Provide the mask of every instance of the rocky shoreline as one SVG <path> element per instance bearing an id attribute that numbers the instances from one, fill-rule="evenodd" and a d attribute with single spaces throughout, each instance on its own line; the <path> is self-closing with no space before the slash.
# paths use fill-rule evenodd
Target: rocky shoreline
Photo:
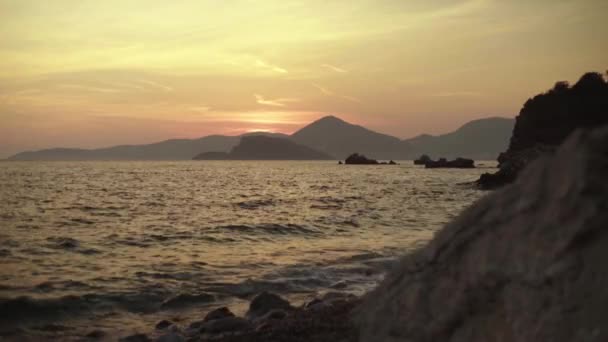
<path id="1" fill-rule="evenodd" d="M 226 307 L 221 307 L 208 312 L 203 316 L 188 322 L 174 322 L 168 319 L 160 321 L 147 332 L 118 337 L 120 342 L 145 342 L 149 341 L 168 342 L 220 341 L 225 342 L 272 341 L 298 342 L 303 341 L 357 341 L 358 337 L 356 328 L 352 319 L 355 309 L 361 302 L 361 298 L 348 294 L 336 292 L 330 292 L 320 297 L 314 299 L 300 306 L 296 307 L 278 295 L 268 292 L 262 292 L 252 299 L 245 317 L 238 317 Z M 87 335 L 86 340 L 102 340 L 107 337 L 103 331 L 92 331 Z"/>

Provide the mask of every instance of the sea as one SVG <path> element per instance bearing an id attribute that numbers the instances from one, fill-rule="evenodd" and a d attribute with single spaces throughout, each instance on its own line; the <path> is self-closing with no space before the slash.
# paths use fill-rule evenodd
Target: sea
<path id="1" fill-rule="evenodd" d="M 426 244 L 436 231 L 484 194 L 468 184 L 495 166 L 495 162 L 477 162 L 481 167 L 473 169 L 425 169 L 406 160 L 397 165 L 341 165 L 325 161 L 182 161 L 160 162 L 109 161 L 105 162 L 0 162 L 0 339 L 48 339 L 77 340 L 93 331 L 100 331 L 117 336 L 152 330 L 156 322 L 166 318 L 182 324 L 201 319 L 212 308 L 227 306 L 238 315 L 244 313 L 251 298 L 264 290 L 277 293 L 298 305 L 327 292 L 362 294 L 374 287 L 401 256 Z"/>

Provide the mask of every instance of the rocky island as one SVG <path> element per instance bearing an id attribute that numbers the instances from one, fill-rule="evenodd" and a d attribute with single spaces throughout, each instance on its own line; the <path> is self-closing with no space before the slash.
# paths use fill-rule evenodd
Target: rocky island
<path id="1" fill-rule="evenodd" d="M 207 152 L 199 154 L 192 159 L 196 160 L 329 160 L 334 159 L 326 153 L 318 151 L 306 146 L 300 145 L 288 139 L 271 137 L 260 135 L 255 136 L 248 136 L 242 137 L 239 144 L 232 148 L 231 152 Z"/>

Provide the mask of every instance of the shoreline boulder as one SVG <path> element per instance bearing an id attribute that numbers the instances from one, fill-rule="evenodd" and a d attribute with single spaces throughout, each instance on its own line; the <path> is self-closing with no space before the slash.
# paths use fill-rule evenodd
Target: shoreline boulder
<path id="1" fill-rule="evenodd" d="M 428 245 L 405 257 L 375 290 L 367 294 L 357 316 L 361 341 L 444 341 L 448 342 L 517 341 L 604 341 L 608 340 L 608 272 L 608 184 L 605 180 L 608 170 L 608 127 L 592 131 L 580 131 L 574 134 L 551 156 L 541 157 L 526 168 L 514 183 L 482 198 L 436 234 Z"/>

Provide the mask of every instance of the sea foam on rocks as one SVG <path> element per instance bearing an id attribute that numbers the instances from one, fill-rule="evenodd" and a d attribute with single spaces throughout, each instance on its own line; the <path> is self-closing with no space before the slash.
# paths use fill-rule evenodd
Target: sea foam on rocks
<path id="1" fill-rule="evenodd" d="M 608 127 L 591 131 L 577 131 L 550 157 L 542 157 L 527 167 L 514 183 L 481 199 L 438 233 L 427 246 L 404 258 L 399 266 L 389 274 L 378 288 L 367 295 L 357 317 L 361 341 L 531 341 L 608 341 L 608 180 Z"/>

